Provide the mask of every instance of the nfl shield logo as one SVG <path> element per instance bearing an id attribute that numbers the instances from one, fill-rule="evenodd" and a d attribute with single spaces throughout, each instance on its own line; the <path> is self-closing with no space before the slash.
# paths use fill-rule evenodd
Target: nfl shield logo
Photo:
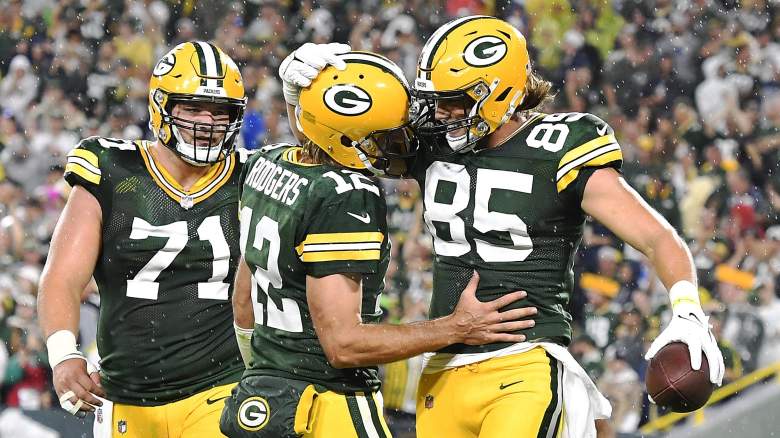
<path id="1" fill-rule="evenodd" d="M 434 401 L 434 397 L 431 395 L 429 394 L 425 396 L 424 403 L 424 407 L 427 409 L 432 409 L 433 407 Z"/>
<path id="2" fill-rule="evenodd" d="M 103 417 L 102 408 L 98 407 L 95 414 L 97 423 L 102 423 L 103 421 Z"/>
<path id="3" fill-rule="evenodd" d="M 122 420 L 118 421 L 118 432 L 122 434 L 126 433 L 127 431 L 127 423 L 125 420 Z"/>

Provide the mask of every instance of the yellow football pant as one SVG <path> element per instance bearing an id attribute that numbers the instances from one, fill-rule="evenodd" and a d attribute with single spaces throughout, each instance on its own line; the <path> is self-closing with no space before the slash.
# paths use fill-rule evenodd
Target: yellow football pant
<path id="1" fill-rule="evenodd" d="M 304 392 L 296 409 L 295 422 L 295 432 L 306 438 L 392 438 L 382 412 L 383 402 L 379 393 L 367 393 L 343 394 L 331 391 L 317 392 L 311 384 Z"/>
<path id="2" fill-rule="evenodd" d="M 508 437 L 529 438 L 556 438 L 562 429 L 561 364 L 539 347 L 523 353 L 489 359 L 484 361 L 431 374 L 423 374 L 418 388 L 417 407 L 417 438 L 504 438 Z"/>
<path id="3" fill-rule="evenodd" d="M 236 384 L 232 383 L 200 392 L 185 399 L 159 406 L 139 406 L 114 403 L 112 415 L 112 438 L 204 438 L 223 437 L 219 429 L 220 418 L 224 405 L 225 398 L 229 397 L 232 389 Z"/>

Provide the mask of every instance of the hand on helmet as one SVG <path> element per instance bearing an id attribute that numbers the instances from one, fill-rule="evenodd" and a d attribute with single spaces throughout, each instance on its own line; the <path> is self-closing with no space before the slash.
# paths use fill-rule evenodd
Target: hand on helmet
<path id="1" fill-rule="evenodd" d="M 291 105 L 297 105 L 300 88 L 307 87 L 311 84 L 312 80 L 316 78 L 320 71 L 329 64 L 340 70 L 346 69 L 346 63 L 337 56 L 351 51 L 350 45 L 339 43 L 318 44 L 306 43 L 286 57 L 279 67 L 279 75 L 283 82 L 283 93 L 286 102 Z"/>

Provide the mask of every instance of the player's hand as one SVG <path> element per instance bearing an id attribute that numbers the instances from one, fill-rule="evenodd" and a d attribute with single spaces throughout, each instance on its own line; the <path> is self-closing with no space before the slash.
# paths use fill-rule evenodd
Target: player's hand
<path id="1" fill-rule="evenodd" d="M 105 397 L 105 393 L 100 383 L 99 373 L 94 366 L 90 366 L 88 371 L 88 361 L 83 358 L 74 358 L 63 361 L 55 366 L 53 370 L 53 382 L 61 407 L 73 415 L 82 418 L 89 412 L 93 412 L 96 406 L 101 406 L 102 402 L 94 396 Z"/>
<path id="2" fill-rule="evenodd" d="M 283 83 L 283 93 L 286 102 L 291 105 L 297 105 L 300 88 L 308 87 L 311 83 L 327 65 L 331 65 L 340 70 L 346 69 L 346 63 L 337 56 L 351 51 L 350 45 L 339 43 L 318 44 L 310 43 L 305 43 L 285 58 L 279 68 L 279 75 Z"/>
<path id="3" fill-rule="evenodd" d="M 536 307 L 530 307 L 508 310 L 503 312 L 499 310 L 527 295 L 525 291 L 518 291 L 507 294 L 495 300 L 487 302 L 481 302 L 476 296 L 476 291 L 479 280 L 479 274 L 475 271 L 469 283 L 461 294 L 459 301 L 451 317 L 455 328 L 457 342 L 470 345 L 479 345 L 500 342 L 524 342 L 527 338 L 521 334 L 510 334 L 514 332 L 535 326 L 534 320 L 520 320 L 536 315 L 537 311 Z"/>
<path id="4" fill-rule="evenodd" d="M 674 308 L 672 320 L 668 325 L 653 342 L 645 356 L 646 361 L 652 359 L 662 347 L 674 342 L 682 342 L 688 345 L 691 361 L 691 367 L 695 370 L 700 370 L 702 361 L 702 351 L 707 358 L 709 366 L 710 380 L 713 384 L 721 385 L 725 369 L 723 357 L 715 339 L 709 328 L 709 318 L 705 316 L 700 306 L 696 304 L 680 304 Z"/>

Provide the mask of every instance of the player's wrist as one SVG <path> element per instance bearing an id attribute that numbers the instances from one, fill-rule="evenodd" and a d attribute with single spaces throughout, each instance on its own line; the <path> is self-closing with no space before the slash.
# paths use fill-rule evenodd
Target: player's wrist
<path id="1" fill-rule="evenodd" d="M 66 360 L 73 359 L 80 359 L 87 361 L 84 355 L 78 348 L 75 334 L 68 330 L 59 330 L 48 337 L 46 343 L 50 367 L 53 369 L 60 363 Z"/>
<path id="2" fill-rule="evenodd" d="M 697 286 L 691 282 L 686 280 L 682 280 L 674 284 L 669 290 L 669 297 L 672 309 L 674 313 L 679 313 L 682 311 L 687 311 L 696 310 L 701 311 L 701 305 Z"/>
<path id="3" fill-rule="evenodd" d="M 251 341 L 254 328 L 243 328 L 239 326 L 234 322 L 234 328 L 239 351 L 246 368 L 251 367 L 252 357 L 252 352 Z"/>

